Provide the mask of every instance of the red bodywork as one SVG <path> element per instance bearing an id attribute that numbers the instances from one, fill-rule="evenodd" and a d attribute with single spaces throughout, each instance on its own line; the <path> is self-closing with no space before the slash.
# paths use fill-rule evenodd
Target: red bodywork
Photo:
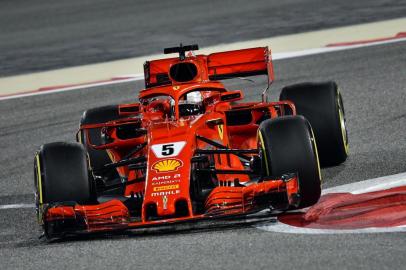
<path id="1" fill-rule="evenodd" d="M 90 205 L 70 204 L 60 203 L 40 206 L 42 224 L 55 233 L 111 231 L 109 230 L 134 228 L 221 216 L 247 214 L 270 207 L 284 209 L 296 204 L 299 192 L 298 179 L 296 175 L 267 177 L 255 175 L 249 161 L 260 155 L 257 133 L 260 119 L 280 117 L 287 111 L 295 115 L 294 105 L 288 101 L 280 102 L 255 102 L 234 104 L 242 98 L 242 91 L 227 91 L 219 79 L 263 74 L 268 75 L 268 84 L 273 81 L 273 72 L 270 51 L 265 47 L 202 55 L 190 55 L 184 59 L 174 58 L 149 61 L 144 65 L 146 88 L 139 93 L 140 103 L 119 105 L 120 119 L 102 124 L 82 125 L 79 131 L 88 134 L 90 130 L 98 129 L 110 139 L 102 144 L 97 145 L 88 138 L 87 144 L 92 145 L 95 149 L 107 151 L 113 164 L 124 164 L 115 167 L 125 187 L 121 198 L 138 198 L 139 206 L 132 209 L 128 204 L 117 198 Z M 180 108 L 186 94 L 198 91 L 201 95 L 204 112 L 194 115 L 182 115 Z M 188 80 L 181 83 L 175 68 L 179 64 L 189 63 L 195 66 Z M 193 191 L 197 190 L 195 181 L 207 181 L 211 185 L 209 190 L 198 203 Z M 124 137 L 120 133 L 120 128 L 135 127 L 137 135 Z M 179 66 L 179 71 L 183 68 L 190 73 L 190 65 Z M 153 97 L 168 96 L 170 100 L 153 99 Z M 131 164 L 122 161 L 130 159 L 137 162 Z M 142 144 L 138 151 L 131 152 Z M 253 173 L 258 181 L 253 181 Z"/>

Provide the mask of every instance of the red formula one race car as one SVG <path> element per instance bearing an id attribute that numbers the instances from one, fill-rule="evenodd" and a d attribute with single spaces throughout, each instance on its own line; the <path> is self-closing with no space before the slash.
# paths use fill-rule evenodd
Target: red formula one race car
<path id="1" fill-rule="evenodd" d="M 227 90 L 219 80 L 264 74 L 268 76 L 268 88 L 274 78 L 270 51 L 265 47 L 215 53 L 208 55 L 195 55 L 191 52 L 198 49 L 197 45 L 182 46 L 165 49 L 164 53 L 179 53 L 178 57 L 145 62 L 145 89 L 140 91 L 139 103 L 105 106 L 85 111 L 81 119 L 76 143 L 52 143 L 43 145 L 35 155 L 35 181 L 38 218 L 47 238 L 58 238 L 74 234 L 132 229 L 226 217 L 243 216 L 266 209 L 281 211 L 306 207 L 315 204 L 320 196 L 320 166 L 338 165 L 346 160 L 348 152 L 348 142 L 342 98 L 335 82 L 311 83 L 301 83 L 283 88 L 279 101 L 268 102 L 264 91 L 262 101 L 245 103 L 239 102 L 244 96 L 241 90 Z"/>

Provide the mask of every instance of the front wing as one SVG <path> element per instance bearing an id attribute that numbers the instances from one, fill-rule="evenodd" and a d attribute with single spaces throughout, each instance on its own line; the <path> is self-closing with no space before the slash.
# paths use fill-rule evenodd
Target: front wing
<path id="1" fill-rule="evenodd" d="M 268 208 L 272 210 L 285 210 L 296 207 L 300 204 L 299 179 L 295 174 L 283 175 L 280 179 L 271 179 L 245 186 L 241 185 L 233 186 L 221 186 L 214 188 L 206 200 L 204 205 L 205 209 L 204 213 L 182 217 L 162 217 L 157 220 L 142 220 L 141 217 L 135 217 L 131 215 L 129 210 L 123 202 L 117 199 L 113 199 L 103 203 L 92 205 L 82 205 L 72 202 L 64 202 L 45 205 L 39 210 L 39 217 L 47 238 L 56 238 L 74 234 L 104 232 L 142 228 L 173 224 L 191 221 L 197 221 L 205 219 L 211 219 L 222 217 L 244 216 Z"/>

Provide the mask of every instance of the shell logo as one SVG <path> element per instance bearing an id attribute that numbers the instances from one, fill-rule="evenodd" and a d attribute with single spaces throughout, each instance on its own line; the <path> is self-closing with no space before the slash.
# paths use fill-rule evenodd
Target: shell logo
<path id="1" fill-rule="evenodd" d="M 152 169 L 159 173 L 164 172 L 168 172 L 175 171 L 180 167 L 183 165 L 182 161 L 177 159 L 164 159 L 166 160 L 161 160 L 156 162 L 152 165 Z"/>

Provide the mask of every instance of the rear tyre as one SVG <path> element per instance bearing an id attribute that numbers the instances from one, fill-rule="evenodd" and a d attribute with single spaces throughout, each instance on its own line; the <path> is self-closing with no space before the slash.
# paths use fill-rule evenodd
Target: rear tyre
<path id="1" fill-rule="evenodd" d="M 35 156 L 34 169 L 36 193 L 36 201 L 37 207 L 42 204 L 61 202 L 73 201 L 80 204 L 90 204 L 94 198 L 91 182 L 89 176 L 87 155 L 83 146 L 77 143 L 70 143 L 56 142 L 43 145 Z"/>
<path id="2" fill-rule="evenodd" d="M 91 109 L 84 112 L 80 121 L 80 125 L 91 124 L 97 124 L 115 120 L 120 119 L 118 105 L 108 105 L 110 106 L 105 106 Z M 87 144 L 86 132 L 79 132 L 77 140 L 84 145 L 89 155 L 91 166 L 94 169 L 102 168 L 106 163 L 111 163 L 111 159 L 108 155 L 106 150 L 97 150 L 93 148 Z M 102 143 L 101 132 L 101 128 L 89 130 L 90 141 L 94 144 L 97 145 Z M 119 178 L 118 173 L 114 170 L 112 170 L 104 176 L 111 179 Z"/>
<path id="3" fill-rule="evenodd" d="M 301 200 L 298 208 L 306 207 L 314 204 L 319 200 L 321 192 L 321 177 L 316 145 L 310 124 L 303 116 L 286 116 L 278 118 L 266 120 L 261 123 L 258 132 L 262 158 L 264 162 L 265 175 L 279 177 L 286 173 L 297 173 L 299 178 L 299 184 Z"/>
<path id="4" fill-rule="evenodd" d="M 341 95 L 335 82 L 330 81 L 319 83 L 302 83 L 284 87 L 280 95 L 280 100 L 288 100 L 294 103 L 298 114 L 304 116 L 310 123 L 313 129 L 317 142 L 321 166 L 332 166 L 337 165 L 343 162 L 347 159 L 349 145 L 343 101 Z"/>

